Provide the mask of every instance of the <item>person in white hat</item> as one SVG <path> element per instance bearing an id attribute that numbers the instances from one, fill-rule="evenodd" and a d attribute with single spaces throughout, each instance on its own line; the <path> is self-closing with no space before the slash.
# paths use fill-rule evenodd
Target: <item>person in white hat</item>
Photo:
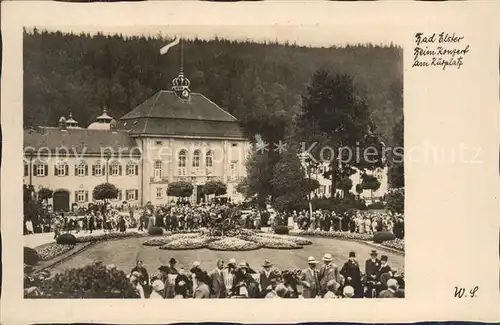
<path id="1" fill-rule="evenodd" d="M 345 286 L 343 290 L 343 294 L 344 298 L 353 298 L 354 294 L 354 288 L 350 286 Z"/>
<path id="2" fill-rule="evenodd" d="M 301 283 L 303 286 L 303 290 L 302 294 L 303 298 L 314 298 L 318 295 L 319 287 L 319 282 L 318 271 L 315 269 L 318 262 L 313 256 L 308 256 L 308 263 L 309 267 L 303 270 L 301 274 Z"/>
<path id="3" fill-rule="evenodd" d="M 323 296 L 328 291 L 327 287 L 328 281 L 332 280 L 338 283 L 342 282 L 338 267 L 336 264 L 332 263 L 332 254 L 326 253 L 323 257 L 324 264 L 319 271 L 320 290 L 320 294 Z"/>
<path id="4" fill-rule="evenodd" d="M 224 281 L 226 288 L 226 293 L 227 295 L 231 295 L 231 291 L 233 287 L 234 283 L 234 274 L 236 266 L 236 260 L 235 258 L 231 258 L 228 262 L 226 268 L 224 268 L 222 273 Z"/>
<path id="5" fill-rule="evenodd" d="M 157 279 L 153 281 L 152 286 L 152 291 L 150 296 L 149 299 L 163 299 L 163 296 L 165 287 L 164 283 L 159 279 Z"/>

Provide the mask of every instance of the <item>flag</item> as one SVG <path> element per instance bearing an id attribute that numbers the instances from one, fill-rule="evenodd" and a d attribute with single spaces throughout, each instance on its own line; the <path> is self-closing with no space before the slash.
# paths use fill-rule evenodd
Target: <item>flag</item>
<path id="1" fill-rule="evenodd" d="M 180 43 L 180 38 L 176 37 L 173 41 L 160 49 L 160 54 L 163 55 L 167 53 L 170 48 Z"/>

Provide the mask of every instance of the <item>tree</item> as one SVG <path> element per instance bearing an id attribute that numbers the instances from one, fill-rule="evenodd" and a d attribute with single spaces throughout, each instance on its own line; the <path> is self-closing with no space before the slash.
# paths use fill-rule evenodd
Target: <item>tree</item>
<path id="1" fill-rule="evenodd" d="M 337 188 L 343 191 L 344 198 L 345 197 L 347 197 L 349 192 L 351 189 L 353 185 L 351 178 L 347 177 L 343 177 L 345 178 L 340 179 L 337 184 Z"/>
<path id="2" fill-rule="evenodd" d="M 236 189 L 237 192 L 243 195 L 247 199 L 251 197 L 252 195 L 249 189 L 249 182 L 248 178 L 245 177 L 237 186 Z"/>
<path id="3" fill-rule="evenodd" d="M 325 70 L 318 70 L 313 74 L 311 82 L 302 96 L 302 113 L 299 119 L 299 130 L 298 135 L 302 141 L 310 145 L 303 147 L 314 160 L 322 162 L 328 162 L 330 168 L 324 173 L 325 177 L 330 178 L 332 185 L 332 193 L 336 192 L 338 180 L 348 177 L 359 171 L 372 170 L 383 165 L 383 144 L 370 117 L 370 112 L 365 99 L 358 95 L 352 76 L 345 74 L 332 74 Z"/>
<path id="4" fill-rule="evenodd" d="M 388 173 L 389 183 L 391 188 L 395 188 L 404 187 L 405 182 L 404 175 L 404 118 L 400 118 L 402 119 L 395 125 L 393 133 L 394 137 L 394 150 L 390 154 L 390 164 Z"/>
<path id="5" fill-rule="evenodd" d="M 361 184 L 357 184 L 355 188 L 355 190 L 359 197 L 361 197 L 362 192 L 363 194 L 363 190 L 364 190 L 362 185 Z"/>
<path id="6" fill-rule="evenodd" d="M 183 181 L 179 181 L 168 184 L 167 195 L 180 198 L 184 198 L 192 196 L 194 188 L 192 184 L 188 182 Z"/>
<path id="7" fill-rule="evenodd" d="M 96 200 L 102 200 L 106 201 L 112 199 L 116 199 L 118 196 L 118 192 L 119 192 L 118 188 L 114 185 L 110 183 L 104 183 L 97 185 L 93 190 L 93 198 Z"/>
<path id="8" fill-rule="evenodd" d="M 227 192 L 227 185 L 224 183 L 220 181 L 210 181 L 203 185 L 203 192 L 204 194 L 209 195 L 213 194 L 216 196 L 225 195 Z"/>
<path id="9" fill-rule="evenodd" d="M 43 202 L 47 203 L 47 200 L 53 197 L 53 190 L 43 187 L 37 192 L 39 202 Z"/>
<path id="10" fill-rule="evenodd" d="M 366 174 L 366 173 L 361 175 L 361 181 L 362 179 L 361 185 L 363 189 L 372 191 L 371 192 L 371 196 L 373 199 L 373 191 L 375 191 L 379 189 L 381 185 L 381 184 L 375 176 L 371 175 Z"/>
<path id="11" fill-rule="evenodd" d="M 33 199 L 34 189 L 34 187 L 29 185 L 23 184 L 23 209 L 24 221 L 28 220 L 29 219 L 34 218 L 39 215 L 41 211 L 41 207 L 40 204 Z"/>

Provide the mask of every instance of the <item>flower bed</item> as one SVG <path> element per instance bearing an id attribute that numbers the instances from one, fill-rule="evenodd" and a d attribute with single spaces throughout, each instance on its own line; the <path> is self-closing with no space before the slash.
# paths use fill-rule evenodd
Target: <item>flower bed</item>
<path id="1" fill-rule="evenodd" d="M 137 237 L 144 236 L 144 234 L 137 232 L 113 232 L 109 233 L 106 233 L 98 235 L 90 235 L 77 237 L 76 240 L 78 243 L 82 243 L 94 241 L 99 241 L 115 239 L 122 238 Z"/>
<path id="2" fill-rule="evenodd" d="M 295 230 L 291 231 L 291 235 L 311 236 L 326 237 L 344 239 L 371 241 L 374 237 L 370 234 L 365 234 L 345 232 L 328 231 L 318 230 Z"/>
<path id="3" fill-rule="evenodd" d="M 153 238 L 143 242 L 143 245 L 148 246 L 162 246 L 174 241 L 179 240 L 190 240 L 188 239 L 200 237 L 200 234 L 196 233 L 182 233 L 180 234 L 174 234 L 172 235 Z"/>
<path id="4" fill-rule="evenodd" d="M 41 261 L 47 261 L 52 259 L 74 248 L 76 246 L 72 245 L 66 245 L 54 243 L 38 248 L 35 248 L 39 256 Z"/>
<path id="5" fill-rule="evenodd" d="M 405 246 L 404 239 L 393 239 L 395 240 L 385 241 L 380 245 L 384 246 L 401 251 L 405 252 Z"/>
<path id="6" fill-rule="evenodd" d="M 258 233 L 255 235 L 270 238 L 285 240 L 294 242 L 295 244 L 302 245 L 308 245 L 312 244 L 312 241 L 308 240 L 309 239 L 294 236 L 286 235 L 279 235 L 271 233 Z"/>
<path id="7" fill-rule="evenodd" d="M 220 239 L 212 242 L 208 244 L 208 248 L 212 250 L 227 251 L 246 251 L 259 249 L 262 246 L 256 242 L 248 241 L 235 237 L 225 237 L 227 238 Z"/>
<path id="8" fill-rule="evenodd" d="M 160 249 L 167 250 L 185 250 L 198 249 L 205 248 L 210 240 L 210 238 L 197 236 L 198 237 L 187 237 L 180 239 L 173 240 L 162 246 L 160 246 Z"/>
<path id="9" fill-rule="evenodd" d="M 303 248 L 302 245 L 296 243 L 290 240 L 279 238 L 280 236 L 277 238 L 270 236 L 261 236 L 259 233 L 254 235 L 241 235 L 240 238 L 247 241 L 252 242 L 259 244 L 262 248 L 279 249 L 298 249 Z"/>

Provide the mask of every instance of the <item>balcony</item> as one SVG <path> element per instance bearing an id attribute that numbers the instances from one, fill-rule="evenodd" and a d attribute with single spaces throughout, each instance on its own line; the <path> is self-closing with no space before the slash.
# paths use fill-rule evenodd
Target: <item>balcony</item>
<path id="1" fill-rule="evenodd" d="M 245 177 L 239 176 L 227 176 L 227 182 L 230 183 L 240 183 L 244 178 Z"/>
<path id="2" fill-rule="evenodd" d="M 150 177 L 150 184 L 164 184 L 168 183 L 169 180 L 167 176 L 163 176 L 165 177 Z"/>

